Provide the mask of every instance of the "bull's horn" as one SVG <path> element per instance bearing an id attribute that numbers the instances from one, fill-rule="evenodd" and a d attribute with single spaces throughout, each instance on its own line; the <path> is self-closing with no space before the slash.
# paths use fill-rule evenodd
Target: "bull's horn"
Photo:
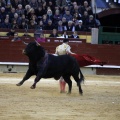
<path id="1" fill-rule="evenodd" d="M 23 42 L 22 40 L 23 44 L 27 45 L 29 44 L 24 41 Z"/>
<path id="2" fill-rule="evenodd" d="M 40 43 L 38 43 L 35 39 L 36 44 L 39 46 L 41 46 Z"/>

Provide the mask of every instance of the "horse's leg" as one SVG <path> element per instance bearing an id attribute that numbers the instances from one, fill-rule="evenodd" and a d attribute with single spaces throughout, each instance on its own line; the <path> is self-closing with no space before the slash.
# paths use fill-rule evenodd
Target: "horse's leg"
<path id="1" fill-rule="evenodd" d="M 70 78 L 70 76 L 63 76 L 63 77 L 65 81 L 68 85 L 68 94 L 71 94 L 72 86 L 72 82 Z"/>
<path id="2" fill-rule="evenodd" d="M 20 82 L 15 85 L 20 86 L 33 75 L 31 70 L 29 68 L 26 74 Z"/>

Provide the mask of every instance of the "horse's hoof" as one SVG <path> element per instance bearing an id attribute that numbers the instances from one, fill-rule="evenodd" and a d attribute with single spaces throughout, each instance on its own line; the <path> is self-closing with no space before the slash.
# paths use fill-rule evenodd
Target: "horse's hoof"
<path id="1" fill-rule="evenodd" d="M 34 89 L 35 89 L 35 86 L 32 86 L 29 88 Z"/>

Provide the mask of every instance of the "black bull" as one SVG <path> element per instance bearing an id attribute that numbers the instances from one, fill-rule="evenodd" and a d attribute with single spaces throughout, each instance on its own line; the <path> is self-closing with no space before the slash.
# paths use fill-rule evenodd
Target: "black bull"
<path id="1" fill-rule="evenodd" d="M 42 78 L 52 78 L 52 77 L 57 80 L 62 76 L 68 85 L 68 93 L 71 93 L 72 86 L 72 82 L 70 78 L 72 76 L 76 82 L 79 89 L 79 93 L 82 94 L 83 92 L 81 88 L 81 83 L 84 79 L 84 77 L 76 60 L 76 59 L 69 55 L 53 56 L 55 55 L 50 54 L 46 54 L 44 48 L 36 44 L 36 42 L 30 42 L 26 47 L 24 51 L 24 53 L 28 56 L 29 60 L 29 67 L 27 72 L 22 81 L 15 85 L 20 86 L 28 79 L 33 75 L 36 75 L 36 77 L 32 86 L 31 87 L 33 90 L 36 86 L 36 83 Z M 79 77 L 80 75 L 80 79 Z"/>

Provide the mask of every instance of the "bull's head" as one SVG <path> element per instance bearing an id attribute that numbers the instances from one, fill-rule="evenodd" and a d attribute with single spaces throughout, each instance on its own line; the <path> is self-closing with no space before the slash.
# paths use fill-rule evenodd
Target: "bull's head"
<path id="1" fill-rule="evenodd" d="M 37 42 L 30 42 L 22 52 L 22 53 L 26 55 L 31 59 L 39 59 L 43 57 L 44 57 L 45 53 L 45 51 L 43 47 L 37 44 L 35 43 Z"/>
<path id="2" fill-rule="evenodd" d="M 23 42 L 22 40 L 23 44 L 28 45 L 30 43 L 28 43 L 24 41 Z"/>

